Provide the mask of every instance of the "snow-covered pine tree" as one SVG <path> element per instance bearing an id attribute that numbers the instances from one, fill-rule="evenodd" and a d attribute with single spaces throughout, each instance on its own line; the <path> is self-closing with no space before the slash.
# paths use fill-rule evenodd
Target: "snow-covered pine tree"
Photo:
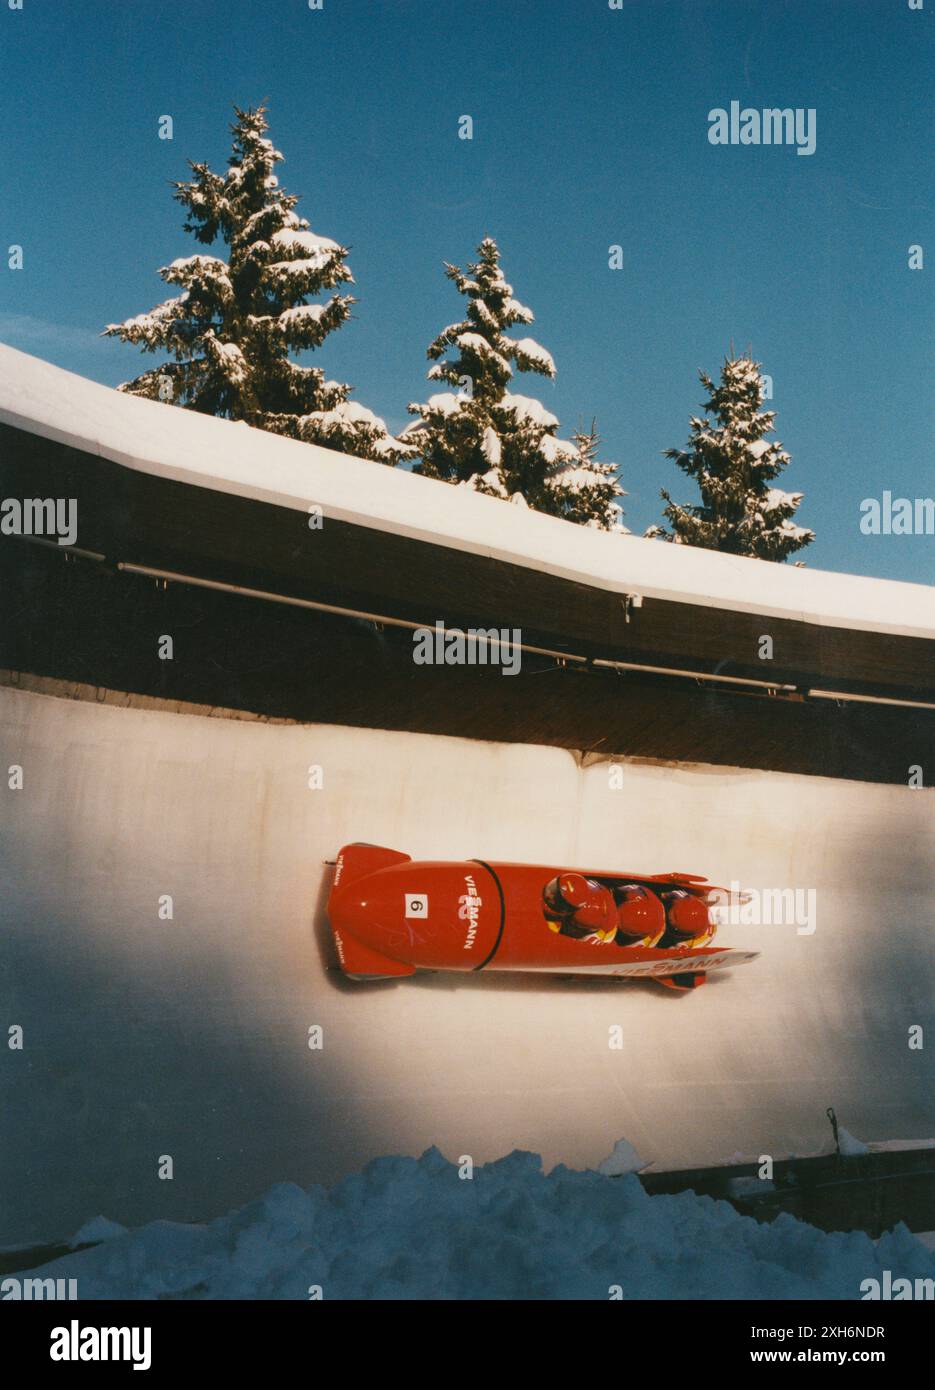
<path id="1" fill-rule="evenodd" d="M 691 417 L 689 442 L 685 450 L 671 449 L 664 451 L 686 475 L 696 480 L 701 494 L 701 505 L 680 505 L 663 489 L 664 513 L 672 529 L 653 526 L 645 534 L 684 544 L 780 562 L 812 541 L 815 534 L 792 521 L 804 494 L 786 492 L 769 485 L 791 461 L 780 443 L 763 438 L 774 429 L 775 412 L 759 410 L 764 398 L 759 364 L 748 356 L 726 357 L 718 385 L 704 372 L 698 374 L 709 398 L 703 408 L 708 419 Z"/>
<path id="2" fill-rule="evenodd" d="M 118 388 L 147 398 L 167 400 L 202 413 L 218 415 L 342 451 L 393 464 L 415 452 L 390 436 L 382 419 L 350 399 L 350 385 L 325 379 L 323 369 L 294 362 L 291 355 L 317 347 L 348 319 L 354 298 L 337 292 L 321 303 L 308 303 L 310 298 L 352 282 L 345 246 L 313 233 L 294 210 L 299 198 L 282 190 L 274 170 L 284 158 L 268 139 L 265 107 L 234 111 L 233 148 L 224 176 L 191 161 L 192 181 L 174 184 L 174 197 L 188 210 L 184 228 L 205 246 L 221 238 L 229 249 L 228 260 L 201 254 L 177 259 L 158 273 L 182 292 L 147 313 L 107 327 L 105 333 L 139 346 L 144 352 L 167 352 L 172 359 Z"/>
<path id="3" fill-rule="evenodd" d="M 627 494 L 619 485 L 616 465 L 599 462 L 597 456 L 602 442 L 596 428 L 596 422 L 593 418 L 589 430 L 576 429 L 571 437 L 575 453 L 554 466 L 549 478 L 549 499 L 560 504 L 563 518 L 574 522 L 627 533 L 628 528 L 622 525 L 623 509 L 616 499 Z"/>
<path id="4" fill-rule="evenodd" d="M 512 339 L 505 330 L 534 320 L 531 311 L 516 300 L 503 275 L 497 241 L 486 237 L 477 249 L 479 260 L 464 271 L 447 263 L 444 272 L 467 299 L 466 319 L 445 328 L 428 347 L 429 379 L 446 381 L 454 390 L 434 394 L 424 403 L 411 403 L 407 409 L 419 418 L 402 433 L 403 441 L 417 445 L 421 459 L 413 470 L 430 477 L 464 485 L 501 498 L 520 497 L 533 509 L 600 528 L 621 530 L 615 465 L 597 461 L 598 436 L 593 431 L 570 442 L 557 439 L 558 419 L 537 400 L 508 390 L 515 369 L 554 378 L 555 366 L 551 355 L 530 337 Z"/>

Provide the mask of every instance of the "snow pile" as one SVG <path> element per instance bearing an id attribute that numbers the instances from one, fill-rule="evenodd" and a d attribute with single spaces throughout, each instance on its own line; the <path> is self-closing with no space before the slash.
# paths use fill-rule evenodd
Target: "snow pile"
<path id="1" fill-rule="evenodd" d="M 849 1156 L 865 1155 L 871 1152 L 868 1145 L 854 1136 L 841 1126 L 838 1131 L 838 1150 L 842 1155 Z"/>
<path id="2" fill-rule="evenodd" d="M 633 1173 L 617 1179 L 558 1167 L 545 1176 L 539 1156 L 519 1151 L 475 1170 L 471 1179 L 433 1148 L 419 1158 L 382 1157 L 330 1189 L 280 1184 L 240 1210 L 202 1226 L 156 1222 L 133 1232 L 113 1233 L 99 1246 L 65 1256 L 41 1268 L 42 1277 L 76 1277 L 79 1298 L 87 1298 L 441 1299 L 608 1299 L 617 1285 L 626 1298 L 705 1299 L 859 1299 L 861 1282 L 889 1270 L 901 1277 L 935 1277 L 935 1256 L 901 1226 L 875 1243 L 863 1234 L 826 1234 L 784 1215 L 768 1226 L 737 1214 L 729 1204 L 685 1194 L 649 1198 Z"/>
<path id="3" fill-rule="evenodd" d="M 126 1227 L 103 1216 L 99 1216 L 84 1223 L 67 1243 L 72 1249 L 85 1245 L 99 1243 L 127 1233 Z"/>
<path id="4" fill-rule="evenodd" d="M 612 1153 L 598 1165 L 597 1171 L 604 1176 L 622 1176 L 632 1172 L 638 1172 L 648 1166 L 628 1140 L 622 1138 L 616 1142 Z"/>

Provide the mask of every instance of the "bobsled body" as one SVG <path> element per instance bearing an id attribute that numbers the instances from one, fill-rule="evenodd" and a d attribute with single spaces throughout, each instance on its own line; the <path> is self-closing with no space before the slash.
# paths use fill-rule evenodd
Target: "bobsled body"
<path id="1" fill-rule="evenodd" d="M 656 978 L 677 988 L 692 988 L 703 982 L 708 971 L 754 959 L 755 953 L 712 947 L 715 929 L 707 909 L 713 886 L 695 875 L 676 873 L 653 876 L 487 861 L 414 861 L 400 852 L 356 843 L 340 850 L 327 910 L 342 970 L 353 979 L 399 978 L 421 969 L 452 971 L 513 971 Z"/>

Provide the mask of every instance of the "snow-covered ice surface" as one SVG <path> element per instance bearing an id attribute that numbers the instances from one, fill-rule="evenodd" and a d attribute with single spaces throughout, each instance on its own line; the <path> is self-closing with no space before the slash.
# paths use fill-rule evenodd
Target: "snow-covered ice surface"
<path id="1" fill-rule="evenodd" d="M 505 507 L 496 499 L 275 435 L 166 404 L 123 394 L 0 344 L 0 421 L 142 471 L 303 511 L 312 503 L 322 506 L 326 516 L 496 558 L 611 591 L 802 620 L 817 624 L 935 637 L 935 587 L 784 566 L 626 535 L 602 533 L 527 509 Z"/>
<path id="2" fill-rule="evenodd" d="M 827 1234 L 783 1214 L 769 1226 L 737 1214 L 729 1204 L 688 1194 L 648 1197 L 633 1174 L 616 1179 L 560 1166 L 544 1175 L 539 1155 L 518 1151 L 465 1177 L 434 1148 L 418 1159 L 385 1156 L 328 1189 L 282 1183 L 241 1209 L 200 1226 L 158 1222 L 124 1233 L 108 1231 L 101 1245 L 59 1258 L 27 1276 L 76 1278 L 78 1298 L 275 1299 L 607 1299 L 615 1296 L 630 1299 L 860 1299 L 862 1281 L 890 1271 L 894 1277 L 935 1278 L 935 1255 L 902 1226 L 875 1242 L 862 1233 Z"/>

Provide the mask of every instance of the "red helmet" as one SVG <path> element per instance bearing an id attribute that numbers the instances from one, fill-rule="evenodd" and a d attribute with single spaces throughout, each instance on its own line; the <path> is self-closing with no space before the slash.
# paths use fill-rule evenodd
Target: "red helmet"
<path id="1" fill-rule="evenodd" d="M 663 934 L 666 924 L 664 908 L 659 898 L 641 885 L 630 884 L 618 891 L 617 928 L 619 934 L 646 945 L 654 945 Z"/>
<path id="2" fill-rule="evenodd" d="M 703 936 L 710 931 L 710 922 L 707 905 L 701 898 L 682 889 L 675 889 L 662 894 L 665 902 L 668 927 L 682 938 L 693 939 Z"/>
<path id="3" fill-rule="evenodd" d="M 578 873 L 569 872 L 560 875 L 546 887 L 546 901 L 551 910 L 567 914 L 571 922 L 576 926 L 594 931 L 612 929 L 614 925 L 615 905 L 613 896 L 608 888 Z"/>
<path id="4" fill-rule="evenodd" d="M 567 907 L 576 908 L 584 904 L 588 899 L 592 892 L 598 885 L 592 883 L 581 874 L 572 872 L 559 875 L 556 886 L 558 895 Z"/>

